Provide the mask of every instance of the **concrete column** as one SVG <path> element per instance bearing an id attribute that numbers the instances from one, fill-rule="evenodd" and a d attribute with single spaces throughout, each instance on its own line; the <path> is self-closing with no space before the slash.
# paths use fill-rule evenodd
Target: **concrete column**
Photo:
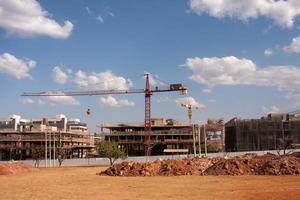
<path id="1" fill-rule="evenodd" d="M 51 136 L 51 132 L 49 132 L 49 152 L 50 150 L 49 155 L 49 164 L 51 168 L 52 166 L 52 161 L 51 163 L 52 155 L 52 149 L 51 145 L 52 147 L 51 142 L 52 144 Z"/>
<path id="2" fill-rule="evenodd" d="M 54 131 L 53 136 L 53 167 L 55 167 L 56 155 L 56 135 Z"/>
<path id="3" fill-rule="evenodd" d="M 196 157 L 196 144 L 195 133 L 195 129 L 194 125 L 192 125 L 192 129 L 193 141 L 193 147 L 194 157 Z"/>
<path id="4" fill-rule="evenodd" d="M 47 169 L 48 165 L 48 160 L 47 155 L 48 151 L 47 146 L 48 145 L 47 142 L 47 138 L 48 136 L 46 131 L 45 134 L 45 166 Z"/>
<path id="5" fill-rule="evenodd" d="M 207 156 L 207 140 L 206 131 L 206 127 L 204 124 L 204 135 L 205 149 L 205 156 Z"/>
<path id="6" fill-rule="evenodd" d="M 201 128 L 199 123 L 198 128 L 198 138 L 199 152 L 199 157 L 203 156 L 201 154 Z"/>

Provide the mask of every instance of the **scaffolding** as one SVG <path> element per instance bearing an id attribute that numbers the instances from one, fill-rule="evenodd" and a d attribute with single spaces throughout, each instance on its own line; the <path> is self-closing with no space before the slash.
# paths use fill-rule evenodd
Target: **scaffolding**
<path id="1" fill-rule="evenodd" d="M 293 143 L 300 143 L 300 118 L 294 115 L 277 115 L 273 115 L 271 114 L 266 117 L 262 117 L 261 119 L 251 119 L 245 120 L 234 118 L 225 124 L 225 147 L 226 151 L 249 151 L 272 150 L 277 150 L 280 146 L 282 142 L 288 138 Z"/>

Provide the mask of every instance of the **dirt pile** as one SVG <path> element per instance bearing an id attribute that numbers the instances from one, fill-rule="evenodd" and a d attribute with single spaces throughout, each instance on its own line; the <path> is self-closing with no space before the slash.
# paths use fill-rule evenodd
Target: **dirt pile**
<path id="1" fill-rule="evenodd" d="M 201 174 L 208 168 L 213 165 L 214 162 L 216 162 L 216 159 L 208 158 L 188 158 L 181 160 L 157 160 L 153 162 L 147 163 L 140 163 L 136 162 L 128 161 L 113 165 L 106 170 L 100 173 L 100 175 L 119 176 L 173 176 L 186 175 Z"/>
<path id="2" fill-rule="evenodd" d="M 129 161 L 113 165 L 106 170 L 100 173 L 100 175 L 119 176 L 168 176 L 191 175 L 300 175 L 300 158 L 293 156 L 277 156 L 272 154 L 268 154 L 261 156 L 254 155 L 252 154 L 239 157 L 225 158 L 189 158 L 181 160 L 158 160 L 148 163 L 140 163 Z"/>
<path id="3" fill-rule="evenodd" d="M 10 162 L 12 163 L 0 164 L 0 175 L 5 175 L 16 174 L 24 172 L 28 172 L 38 170 L 34 168 L 29 164 L 24 163 L 20 162 Z"/>
<path id="4" fill-rule="evenodd" d="M 258 170 L 258 174 L 265 175 L 299 175 L 300 173 L 300 159 L 292 156 L 286 156 L 282 157 L 277 157 L 268 161 L 264 162 L 260 169 Z"/>
<path id="5" fill-rule="evenodd" d="M 228 159 L 220 158 L 219 161 L 205 171 L 203 175 L 300 175 L 300 159 L 296 157 L 292 156 L 278 156 L 270 154 L 267 154 L 263 156 L 237 157 Z"/>

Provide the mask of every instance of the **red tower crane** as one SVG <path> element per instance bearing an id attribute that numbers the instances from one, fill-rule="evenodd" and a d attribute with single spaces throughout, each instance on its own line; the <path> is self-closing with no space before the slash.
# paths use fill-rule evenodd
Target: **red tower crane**
<path id="1" fill-rule="evenodd" d="M 63 92 L 58 91 L 56 92 L 25 92 L 20 96 L 91 96 L 98 95 L 121 94 L 125 94 L 144 93 L 145 95 L 145 106 L 144 104 L 145 112 L 144 126 L 145 138 L 144 144 L 145 148 L 145 156 L 147 156 L 151 155 L 151 100 L 151 96 L 153 93 L 164 92 L 169 92 L 178 91 L 182 94 L 187 94 L 187 88 L 182 85 L 183 84 L 171 84 L 170 83 L 169 88 L 163 89 L 157 88 L 156 86 L 154 90 L 150 88 L 149 74 L 145 74 L 145 76 L 146 84 L 145 89 L 137 89 L 115 90 L 103 90 L 85 91 Z"/>

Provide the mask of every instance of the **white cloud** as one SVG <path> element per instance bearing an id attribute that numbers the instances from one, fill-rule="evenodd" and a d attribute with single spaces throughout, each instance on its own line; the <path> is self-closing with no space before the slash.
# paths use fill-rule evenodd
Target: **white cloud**
<path id="1" fill-rule="evenodd" d="M 113 97 L 109 95 L 110 96 L 105 97 L 101 97 L 101 100 L 100 98 L 101 103 L 107 106 L 112 107 L 131 107 L 135 105 L 133 101 L 128 101 L 130 100 L 124 99 L 118 100 Z"/>
<path id="2" fill-rule="evenodd" d="M 23 98 L 19 100 L 21 101 L 20 102 L 23 104 L 34 104 L 34 100 L 30 98 Z"/>
<path id="3" fill-rule="evenodd" d="M 102 16 L 100 15 L 99 14 L 96 18 L 96 20 L 100 22 L 100 23 L 104 23 L 104 20 Z"/>
<path id="4" fill-rule="evenodd" d="M 154 99 L 155 99 L 157 103 L 164 103 L 169 102 L 172 100 L 167 96 L 155 96 Z"/>
<path id="5" fill-rule="evenodd" d="M 190 105 L 194 108 L 201 109 L 205 109 L 206 107 L 205 105 L 198 102 L 192 97 L 182 97 L 184 98 L 179 98 L 174 101 L 179 104 L 181 107 L 181 104 L 186 104 Z"/>
<path id="6" fill-rule="evenodd" d="M 46 103 L 40 99 L 39 98 L 37 102 L 39 106 L 40 105 L 44 105 Z"/>
<path id="7" fill-rule="evenodd" d="M 31 104 L 44 105 L 45 103 L 44 101 L 40 99 L 36 100 L 36 101 L 31 98 L 27 97 L 20 99 L 20 102 L 23 104 Z M 53 106 L 53 101 L 49 101 L 50 102 Z M 49 98 L 44 98 L 47 99 Z"/>
<path id="8" fill-rule="evenodd" d="M 218 58 L 219 57 L 206 58 L 200 58 L 196 57 L 187 59 L 184 65 L 191 70 L 193 74 L 190 79 L 207 86 L 211 90 L 214 86 L 219 85 L 247 85 L 268 86 L 275 87 L 279 90 L 283 90 L 287 92 L 287 98 L 294 101 L 294 103 L 298 103 L 300 106 L 300 101 L 296 101 L 296 99 L 300 100 L 300 83 L 299 79 L 300 75 L 300 68 L 293 66 L 271 66 L 263 68 L 259 68 L 250 60 L 244 58 L 240 59 L 233 56 Z"/>
<path id="9" fill-rule="evenodd" d="M 280 109 L 276 106 L 274 105 L 270 107 L 263 106 L 262 109 L 263 113 L 265 114 L 276 113 L 280 113 Z"/>
<path id="10" fill-rule="evenodd" d="M 149 81 L 150 85 L 155 86 L 162 86 L 166 85 L 165 83 L 160 80 L 159 81 L 159 77 L 158 75 L 154 75 L 150 73 L 145 71 L 144 74 L 149 74 Z M 146 78 L 146 77 L 147 76 L 143 77 Z"/>
<path id="11" fill-rule="evenodd" d="M 4 73 L 14 77 L 18 79 L 32 79 L 32 76 L 28 72 L 36 66 L 36 62 L 34 60 L 26 59 L 20 59 L 15 57 L 15 56 L 8 53 L 3 53 L 5 54 L 0 55 L 0 73 Z"/>
<path id="12" fill-rule="evenodd" d="M 190 0 L 190 9 L 199 15 L 202 15 L 203 13 L 207 13 L 211 16 L 218 18 L 222 18 L 226 17 L 233 18 L 243 21 L 246 21 L 250 19 L 254 19 L 262 16 L 270 19 L 280 26 L 289 28 L 293 27 L 296 18 L 300 16 L 300 0 L 240 0 L 242 1 L 236 0 Z"/>
<path id="13" fill-rule="evenodd" d="M 121 77 L 115 76 L 112 72 L 108 70 L 104 72 L 87 74 L 86 72 L 80 70 L 76 72 L 75 76 L 75 80 L 74 80 L 78 87 L 89 90 L 114 90 L 112 89 L 119 90 L 125 90 L 129 88 L 132 84 L 131 80 Z"/>
<path id="14" fill-rule="evenodd" d="M 271 56 L 273 54 L 273 50 L 271 49 L 265 49 L 264 54 L 266 56 Z"/>
<path id="15" fill-rule="evenodd" d="M 248 74 L 251 74 L 256 71 L 256 67 L 254 63 L 250 60 L 244 59 L 239 59 L 233 56 L 226 57 L 220 58 L 216 57 L 208 58 L 197 58 L 199 57 L 192 58 L 188 58 L 186 61 L 185 66 L 192 70 L 193 75 L 189 78 L 197 82 L 208 86 L 208 90 L 219 84 L 231 85 L 243 83 L 246 84 L 248 81 L 248 77 L 247 79 Z"/>
<path id="16" fill-rule="evenodd" d="M 55 66 L 52 71 L 52 75 L 55 82 L 59 84 L 65 84 L 67 82 L 68 78 L 68 73 L 72 73 L 71 72 L 70 70 L 66 70 L 66 72 L 62 70 L 59 66 Z"/>
<path id="17" fill-rule="evenodd" d="M 116 15 L 112 12 L 109 11 L 106 13 L 112 17 L 114 17 Z"/>
<path id="18" fill-rule="evenodd" d="M 295 93 L 297 92 L 291 93 L 293 92 L 289 93 L 285 96 L 291 103 L 293 105 L 291 106 L 298 107 L 300 106 L 300 92 Z"/>
<path id="19" fill-rule="evenodd" d="M 80 105 L 79 101 L 77 101 L 74 97 L 68 96 L 47 96 L 43 98 L 43 99 L 47 101 L 53 105 L 59 104 L 66 105 L 70 105 L 74 106 L 76 105 Z"/>
<path id="20" fill-rule="evenodd" d="M 202 90 L 204 93 L 211 93 L 211 89 L 207 88 Z"/>
<path id="21" fill-rule="evenodd" d="M 89 7 L 85 7 L 87 14 L 91 16 L 95 17 L 95 18 L 99 23 L 103 23 L 105 22 L 104 18 L 108 16 L 113 17 L 116 15 L 112 12 L 107 10 L 106 11 L 96 15 Z"/>
<path id="22" fill-rule="evenodd" d="M 50 18 L 50 15 L 47 11 L 43 10 L 38 1 L 34 0 L 0 0 L 0 27 L 1 27 L 7 30 L 9 34 L 14 34 L 24 36 L 49 36 L 55 38 L 68 38 L 73 30 L 73 25 L 70 21 L 66 20 L 62 26 L 54 20 Z"/>
<path id="23" fill-rule="evenodd" d="M 287 53 L 300 53 L 300 35 L 299 37 L 293 38 L 293 39 L 290 45 L 284 47 L 283 50 Z"/>
<path id="24" fill-rule="evenodd" d="M 89 7 L 85 7 L 87 14 L 90 14 L 88 15 L 92 14 L 92 12 Z"/>
<path id="25" fill-rule="evenodd" d="M 41 99 L 37 99 L 36 101 L 31 98 L 27 97 L 20 99 L 20 102 L 23 104 L 32 104 L 43 105 L 46 103 Z M 41 97 L 45 100 L 52 105 L 61 104 L 63 100 L 59 100 L 61 99 L 59 97 L 58 100 L 54 98 L 45 97 Z M 67 102 L 65 102 L 65 105 L 76 105 L 76 99 L 75 101 L 67 99 Z"/>
<path id="26" fill-rule="evenodd" d="M 42 105 L 43 103 L 44 105 L 44 101 L 46 101 L 50 103 L 52 105 L 60 104 L 65 105 L 70 105 L 74 106 L 76 105 L 80 105 L 80 102 L 75 99 L 74 97 L 70 96 L 58 96 L 60 95 L 64 95 L 64 93 L 62 92 L 55 92 L 55 95 L 59 95 L 57 96 L 42 96 L 43 100 L 38 101 L 38 104 Z M 52 94 L 52 92 L 48 92 L 48 94 Z"/>

